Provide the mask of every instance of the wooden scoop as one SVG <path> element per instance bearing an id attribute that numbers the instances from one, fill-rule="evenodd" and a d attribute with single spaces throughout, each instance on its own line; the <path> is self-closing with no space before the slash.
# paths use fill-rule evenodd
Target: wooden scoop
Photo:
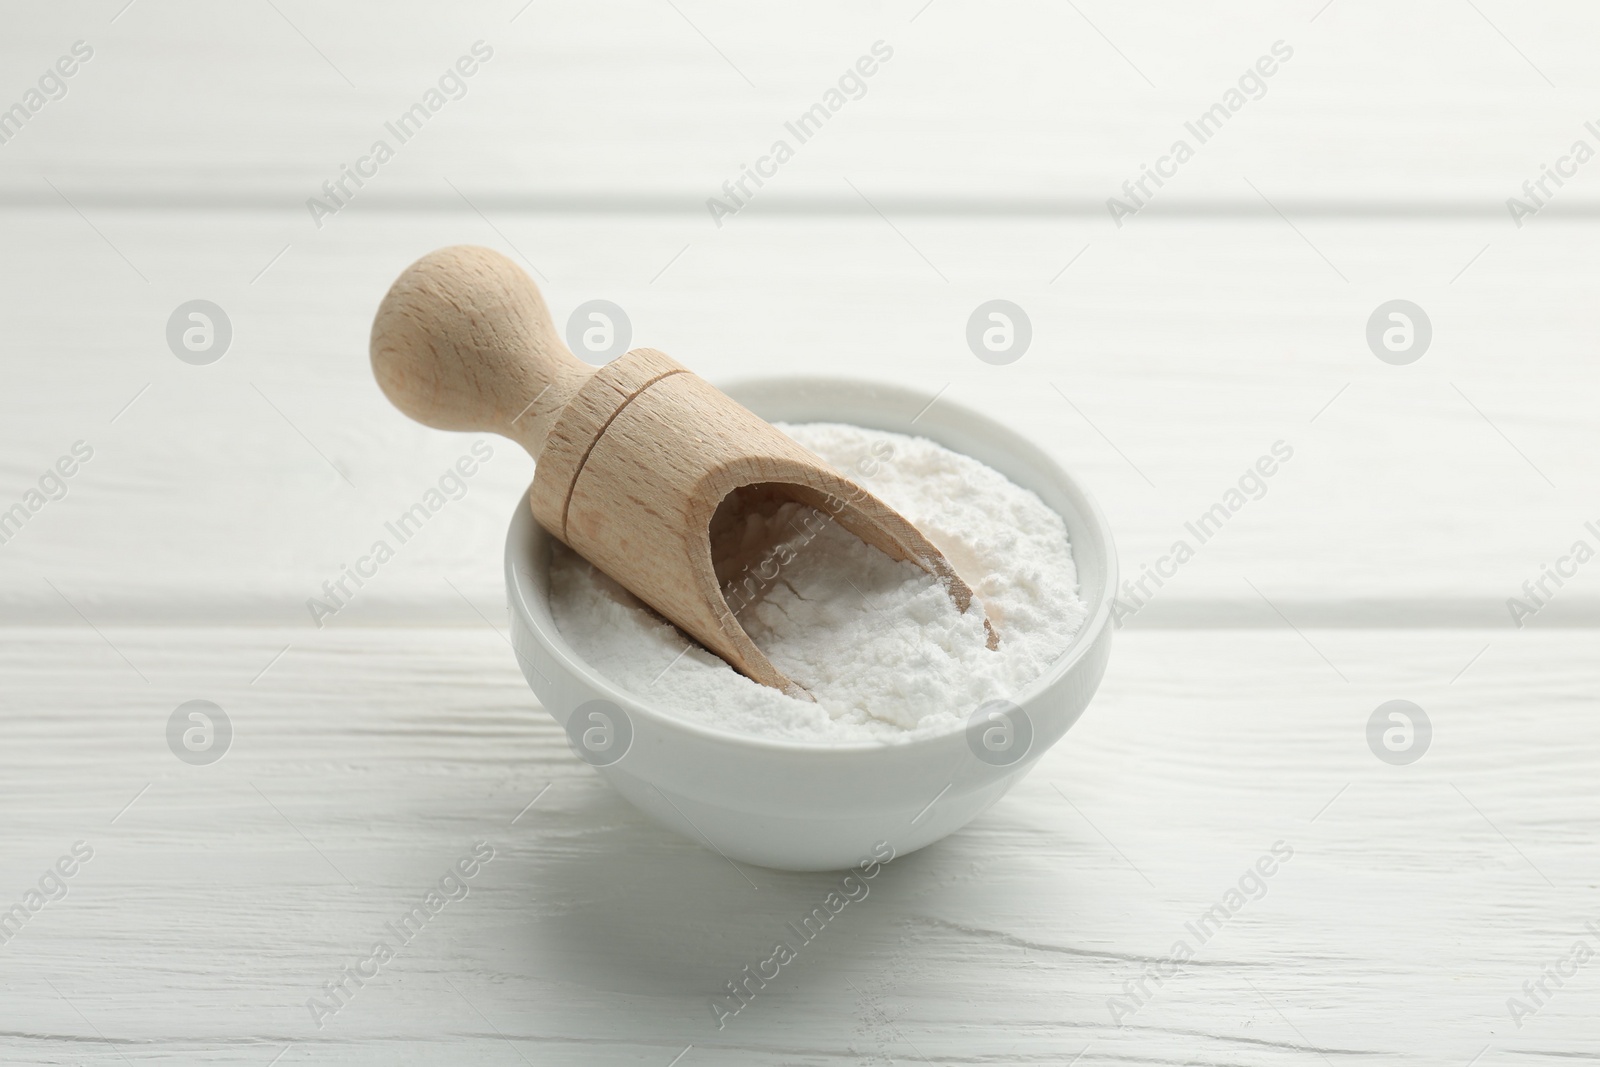
<path id="1" fill-rule="evenodd" d="M 418 422 L 449 431 L 494 431 L 520 443 L 537 461 L 530 497 L 533 514 L 547 530 L 749 678 L 782 691 L 800 691 L 747 636 L 718 586 L 710 545 L 710 524 L 719 504 L 740 488 L 755 485 L 823 511 L 852 533 L 896 560 L 909 560 L 940 580 L 960 610 L 968 610 L 973 594 L 942 553 L 903 517 L 812 453 L 658 350 L 637 348 L 597 369 L 578 360 L 560 341 L 536 284 L 515 263 L 492 249 L 456 245 L 426 255 L 400 274 L 377 311 L 371 337 L 371 359 L 378 385 L 395 405 Z M 998 641 L 985 620 L 991 649 Z"/>

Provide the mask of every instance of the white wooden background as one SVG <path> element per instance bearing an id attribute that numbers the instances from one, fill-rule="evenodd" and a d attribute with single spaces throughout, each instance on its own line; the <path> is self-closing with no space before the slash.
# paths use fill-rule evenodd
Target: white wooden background
<path id="1" fill-rule="evenodd" d="M 1583 169 L 1521 229 L 1503 203 L 1600 117 L 1600 11 L 1575 3 L 1112 5 L 901 0 L 767 9 L 707 0 L 355 5 L 102 0 L 4 9 L 0 106 L 9 106 L 77 39 L 96 54 L 0 153 L 0 508 L 82 439 L 95 457 L 0 553 L 0 910 L 10 906 L 78 839 L 96 855 L 0 952 L 0 1062 L 26 1064 L 606 1063 L 1511 1064 L 1600 1056 L 1600 964 L 1580 971 L 1519 1029 L 1505 1003 L 1600 920 L 1596 576 L 1584 569 L 1522 630 L 1504 604 L 1600 518 L 1594 243 L 1600 232 L 1600 162 Z M 709 849 L 656 831 L 575 760 L 523 684 L 503 640 L 500 541 L 532 465 L 509 446 L 323 630 L 304 605 L 474 440 L 424 431 L 393 412 L 371 383 L 364 347 L 372 309 L 397 271 L 422 251 L 460 240 L 491 244 L 529 263 L 559 317 L 591 297 L 623 305 L 636 337 L 720 379 L 776 373 L 853 374 L 949 393 L 1031 434 L 1082 474 L 1112 514 L 1125 571 L 1137 573 L 1280 438 L 1296 457 L 1125 629 L 1096 704 L 1022 786 L 961 834 L 892 865 L 783 976 L 719 1032 L 706 1003 L 826 892 L 831 877 L 730 868 Z M 702 204 L 880 38 L 895 56 L 743 212 L 715 228 Z M 1103 203 L 1281 38 L 1295 56 L 1142 213 L 1116 229 Z M 303 203 L 480 38 L 495 56 L 347 207 L 317 230 Z M 305 1005 L 480 838 L 498 855 L 426 930 L 320 1030 Z M 1281 838 L 1296 855 L 1180 976 L 1120 1029 L 1106 1003 Z M 995 296 L 1017 301 L 1034 321 L 1034 348 L 1007 368 L 980 364 L 962 340 L 971 308 Z M 1392 697 L 1427 708 L 1436 737 L 1419 763 L 1390 768 L 1365 748 L 1367 716 Z M 1367 315 L 1397 296 L 1425 307 L 1436 335 L 1422 361 L 1392 368 L 1366 350 Z M 224 706 L 237 734 L 220 763 L 188 767 L 166 749 L 167 716 L 196 697 Z M 220 363 L 190 367 L 166 349 L 167 315 L 194 297 L 225 307 L 235 339 Z"/>

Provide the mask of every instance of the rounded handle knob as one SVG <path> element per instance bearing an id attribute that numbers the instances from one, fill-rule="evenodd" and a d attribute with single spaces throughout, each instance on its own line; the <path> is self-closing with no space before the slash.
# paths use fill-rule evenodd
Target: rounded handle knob
<path id="1" fill-rule="evenodd" d="M 497 251 L 475 246 L 451 246 L 427 254 L 407 268 L 391 286 L 374 319 L 370 347 L 374 376 L 390 401 L 415 420 L 441 430 L 490 430 L 518 440 L 537 459 L 558 415 L 594 370 L 573 356 L 559 337 L 537 286 L 519 266 Z"/>

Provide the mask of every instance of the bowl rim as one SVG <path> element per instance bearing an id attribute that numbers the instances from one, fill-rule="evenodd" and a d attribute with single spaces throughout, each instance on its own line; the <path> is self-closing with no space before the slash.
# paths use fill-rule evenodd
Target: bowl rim
<path id="1" fill-rule="evenodd" d="M 816 752 L 842 757 L 921 751 L 944 745 L 963 735 L 964 726 L 908 740 L 800 741 L 751 735 L 687 720 L 662 712 L 596 670 L 566 642 L 546 605 L 553 632 L 545 631 L 527 600 L 533 591 L 517 564 L 530 560 L 534 537 L 555 538 L 534 520 L 526 490 L 518 498 L 507 534 L 504 563 L 508 597 L 513 614 L 550 656 L 593 689 L 634 717 L 641 717 L 662 728 L 700 737 L 709 741 L 779 754 Z M 1037 444 L 979 410 L 939 395 L 940 405 L 976 423 L 1004 449 L 1030 455 L 1083 501 L 1082 518 L 1104 547 L 1105 588 L 1066 648 L 1048 667 L 1009 698 L 1023 709 L 1061 682 L 1093 652 L 1111 622 L 1118 577 L 1118 561 L 1110 523 L 1096 499 L 1067 468 Z M 868 389 L 921 406 L 923 397 L 902 384 L 844 375 L 778 376 L 752 375 L 715 383 L 731 394 L 754 388 L 799 390 L 843 387 Z M 1041 754 L 1033 751 L 1015 766 L 1026 767 Z M 918 435 L 950 449 L 934 433 Z M 1075 541 L 1072 546 L 1076 570 L 1079 547 Z M 898 434 L 904 431 L 867 426 Z"/>

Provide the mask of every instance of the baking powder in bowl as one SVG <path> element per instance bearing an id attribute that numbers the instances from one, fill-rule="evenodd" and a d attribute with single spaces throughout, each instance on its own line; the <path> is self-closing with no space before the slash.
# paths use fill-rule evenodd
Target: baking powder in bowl
<path id="1" fill-rule="evenodd" d="M 898 510 L 939 548 L 973 589 L 999 637 L 999 650 L 988 649 L 980 611 L 959 612 L 943 586 L 913 563 L 893 561 L 814 509 L 777 499 L 751 500 L 735 522 L 714 524 L 713 552 L 727 597 L 746 631 L 779 670 L 812 693 L 815 703 L 765 687 L 735 672 L 562 544 L 552 545 L 551 612 L 563 637 L 596 671 L 665 714 L 739 733 L 804 742 L 901 741 L 959 729 L 976 708 L 992 699 L 1008 699 L 1062 655 L 1086 617 L 1065 524 L 1040 498 L 984 464 L 921 438 L 831 423 L 779 424 L 779 428 Z"/>

